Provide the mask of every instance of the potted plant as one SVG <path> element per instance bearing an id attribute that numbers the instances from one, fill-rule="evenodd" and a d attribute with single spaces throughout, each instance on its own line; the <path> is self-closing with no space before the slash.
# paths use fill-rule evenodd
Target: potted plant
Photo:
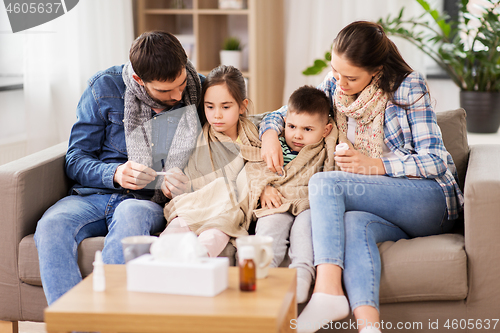
<path id="1" fill-rule="evenodd" d="M 239 37 L 229 37 L 225 39 L 220 54 L 220 58 L 221 64 L 226 65 L 230 65 L 240 69 L 241 67 L 241 58 L 242 50 L 241 43 Z"/>
<path id="2" fill-rule="evenodd" d="M 404 38 L 416 46 L 435 61 L 450 77 L 460 89 L 460 105 L 467 111 L 467 127 L 469 132 L 488 133 L 497 132 L 500 125 L 500 3 L 496 0 L 484 0 L 485 7 L 474 6 L 479 10 L 479 14 L 470 11 L 468 6 L 472 6 L 468 0 L 460 0 L 458 20 L 451 20 L 449 16 L 432 8 L 426 0 L 415 0 L 421 5 L 425 12 L 421 15 L 409 18 L 404 18 L 404 6 L 396 17 L 389 16 L 378 21 L 384 28 L 387 34 Z M 316 74 L 327 66 L 328 52 L 323 60 L 316 60 L 314 65 L 302 72 L 307 75 Z"/>
<path id="3" fill-rule="evenodd" d="M 450 20 L 448 16 L 433 9 L 426 0 L 416 0 L 425 11 L 423 15 L 407 19 L 403 18 L 404 7 L 398 16 L 378 20 L 388 34 L 404 38 L 416 46 L 435 61 L 450 77 L 460 89 L 460 104 L 467 112 L 467 127 L 470 132 L 491 133 L 497 132 L 500 124 L 500 3 L 496 0 L 484 0 L 485 7 L 469 4 L 469 0 L 461 0 L 459 5 L 458 21 Z M 478 9 L 478 15 L 468 9 L 471 5 Z"/>

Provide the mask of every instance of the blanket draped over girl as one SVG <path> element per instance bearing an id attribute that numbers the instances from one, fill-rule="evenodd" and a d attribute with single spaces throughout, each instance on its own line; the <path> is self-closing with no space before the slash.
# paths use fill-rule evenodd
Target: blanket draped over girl
<path id="1" fill-rule="evenodd" d="M 168 224 L 176 217 L 182 217 L 188 225 L 190 229 L 198 235 L 205 230 L 214 228 L 222 231 L 231 237 L 246 236 L 250 221 L 245 218 L 248 208 L 248 181 L 244 170 L 245 162 L 261 160 L 260 153 L 260 142 L 256 126 L 249 119 L 241 118 L 238 125 L 238 139 L 236 143 L 223 133 L 217 132 L 208 124 L 203 127 L 202 134 L 198 137 L 197 146 L 192 155 L 184 172 L 190 179 L 190 188 L 191 192 L 180 195 L 171 200 L 164 208 L 164 213 Z"/>

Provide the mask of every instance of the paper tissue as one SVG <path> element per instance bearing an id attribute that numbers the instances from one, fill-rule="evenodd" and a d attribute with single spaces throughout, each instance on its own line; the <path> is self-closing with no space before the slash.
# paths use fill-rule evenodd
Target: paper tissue
<path id="1" fill-rule="evenodd" d="M 228 258 L 207 258 L 207 251 L 198 241 L 195 233 L 190 232 L 186 233 L 176 233 L 163 235 L 151 245 L 150 254 L 143 255 L 126 263 L 127 277 L 127 290 L 132 291 L 202 296 L 214 296 L 226 289 L 228 285 L 228 272 L 229 262 Z"/>

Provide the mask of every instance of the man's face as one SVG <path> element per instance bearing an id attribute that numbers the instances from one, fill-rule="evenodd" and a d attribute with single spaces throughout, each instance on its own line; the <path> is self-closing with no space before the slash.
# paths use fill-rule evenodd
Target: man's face
<path id="1" fill-rule="evenodd" d="M 144 87 L 148 95 L 157 103 L 163 106 L 168 107 L 173 107 L 181 101 L 183 92 L 186 86 L 187 78 L 186 69 L 184 68 L 179 76 L 173 81 L 160 81 L 154 80 L 150 82 L 146 82 L 142 81 L 139 77 L 134 77 L 138 83 Z"/>

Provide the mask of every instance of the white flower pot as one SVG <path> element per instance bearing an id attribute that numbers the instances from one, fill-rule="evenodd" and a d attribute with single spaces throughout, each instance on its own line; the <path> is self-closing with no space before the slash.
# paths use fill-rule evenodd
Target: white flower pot
<path id="1" fill-rule="evenodd" d="M 221 50 L 220 53 L 220 61 L 222 65 L 230 65 L 239 69 L 241 69 L 241 65 L 242 53 L 241 51 L 225 50 Z"/>

